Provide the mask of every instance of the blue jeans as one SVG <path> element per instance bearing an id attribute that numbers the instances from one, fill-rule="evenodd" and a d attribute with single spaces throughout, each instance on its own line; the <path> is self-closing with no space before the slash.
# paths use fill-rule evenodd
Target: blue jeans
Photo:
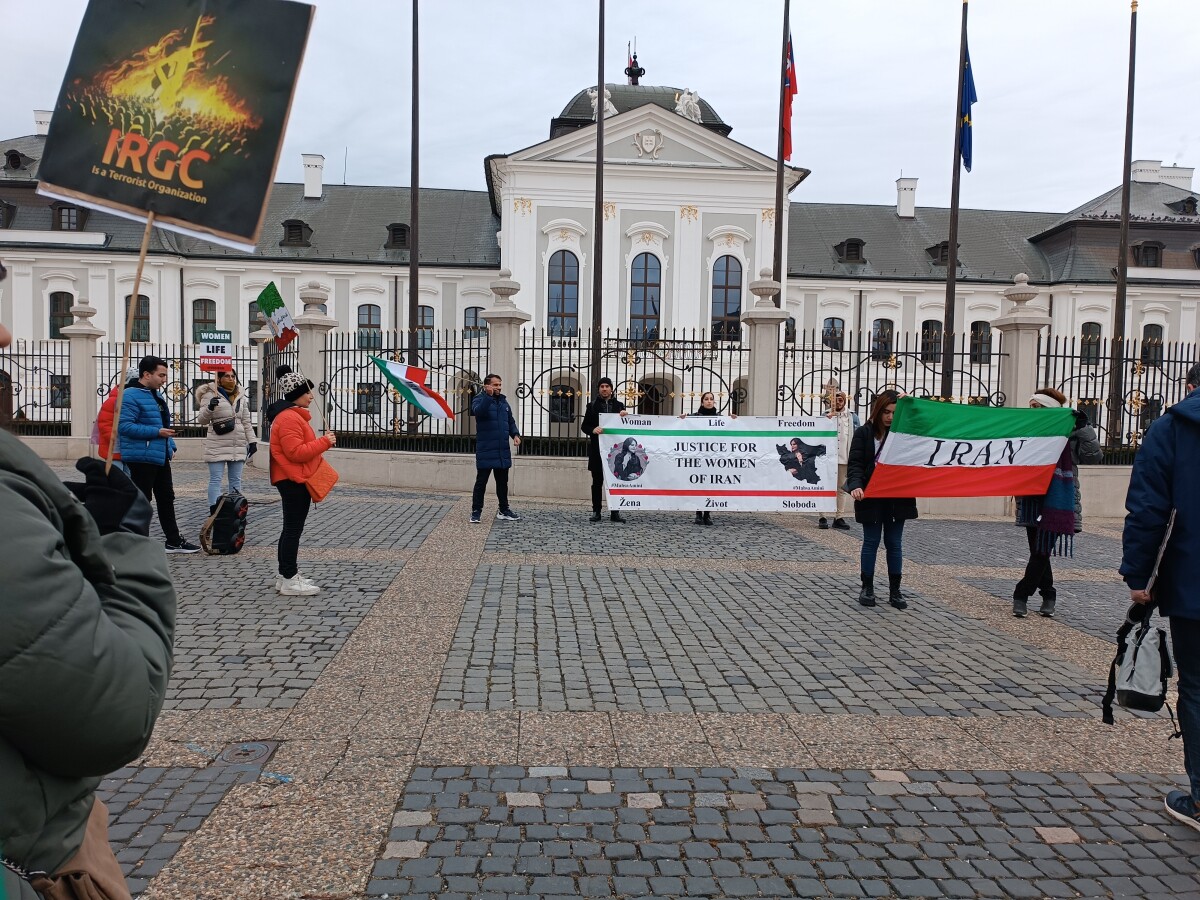
<path id="1" fill-rule="evenodd" d="M 1178 671 L 1178 700 L 1177 707 L 1179 728 L 1182 733 L 1185 769 L 1189 778 L 1193 803 L 1200 805 L 1200 620 L 1170 617 L 1170 625 L 1175 664 Z"/>
<path id="2" fill-rule="evenodd" d="M 209 480 L 207 492 L 209 507 L 216 505 L 222 492 L 222 483 L 223 475 L 227 466 L 229 475 L 229 492 L 241 493 L 243 467 L 245 463 L 240 461 L 224 461 L 208 463 L 209 473 Z"/>
<path id="3" fill-rule="evenodd" d="M 861 572 L 873 576 L 875 568 L 878 548 L 882 537 L 886 550 L 887 569 L 890 576 L 902 574 L 902 538 L 904 519 L 883 523 L 863 524 L 863 541 L 860 560 Z"/>

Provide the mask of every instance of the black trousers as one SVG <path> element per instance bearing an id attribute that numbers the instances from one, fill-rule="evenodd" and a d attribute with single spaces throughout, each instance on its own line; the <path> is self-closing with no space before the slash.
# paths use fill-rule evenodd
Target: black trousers
<path id="1" fill-rule="evenodd" d="M 472 513 L 482 513 L 484 497 L 489 475 L 494 475 L 497 500 L 500 511 L 505 511 L 509 509 L 508 494 L 509 468 L 479 468 L 473 490 L 472 501 Z"/>
<path id="2" fill-rule="evenodd" d="M 592 505 L 594 513 L 599 514 L 601 510 L 604 493 L 603 489 L 605 476 L 603 471 L 599 471 L 591 470 L 591 495 Z"/>
<path id="3" fill-rule="evenodd" d="M 179 545 L 183 540 L 176 521 L 175 508 L 175 498 L 170 463 L 159 465 L 150 463 L 128 462 L 128 466 L 130 478 L 147 499 L 155 502 L 157 507 L 159 522 L 168 544 Z"/>
<path id="4" fill-rule="evenodd" d="M 278 573 L 286 578 L 293 578 L 298 570 L 298 553 L 300 540 L 311 505 L 311 496 L 306 486 L 302 483 L 286 480 L 275 485 L 281 497 L 283 524 L 277 547 Z"/>
<path id="5" fill-rule="evenodd" d="M 1055 596 L 1050 555 L 1038 552 L 1036 547 L 1037 531 L 1036 527 L 1026 527 L 1030 555 L 1026 567 L 1024 575 L 1014 590 L 1014 596 L 1029 597 L 1036 591 L 1040 591 L 1043 599 Z"/>

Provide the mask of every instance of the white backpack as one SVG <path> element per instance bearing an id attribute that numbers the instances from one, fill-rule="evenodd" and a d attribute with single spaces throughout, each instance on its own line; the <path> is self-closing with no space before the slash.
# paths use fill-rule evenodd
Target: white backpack
<path id="1" fill-rule="evenodd" d="M 1113 699 L 1123 708 L 1146 712 L 1156 712 L 1166 706 L 1174 724 L 1174 715 L 1166 701 L 1168 681 L 1172 675 L 1172 666 L 1166 643 L 1166 632 L 1151 622 L 1155 609 L 1153 605 L 1133 604 L 1127 614 L 1126 621 L 1117 632 L 1117 651 L 1110 669 L 1108 687 L 1102 703 L 1103 721 L 1107 724 L 1113 724 Z"/>

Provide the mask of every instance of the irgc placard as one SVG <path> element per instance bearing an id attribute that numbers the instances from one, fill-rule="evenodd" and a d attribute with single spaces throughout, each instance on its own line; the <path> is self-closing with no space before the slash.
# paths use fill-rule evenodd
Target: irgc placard
<path id="1" fill-rule="evenodd" d="M 710 417 L 637 416 L 601 415 L 600 454 L 606 470 L 606 492 L 610 509 L 632 509 L 831 512 L 836 509 L 838 439 L 829 419 L 757 417 L 724 418 Z"/>
<path id="2" fill-rule="evenodd" d="M 153 211 L 160 226 L 246 250 L 255 249 L 312 17 L 313 6 L 286 0 L 156 0 L 152 3 L 127 0 L 89 0 L 54 111 L 39 172 L 42 194 L 141 220 Z"/>

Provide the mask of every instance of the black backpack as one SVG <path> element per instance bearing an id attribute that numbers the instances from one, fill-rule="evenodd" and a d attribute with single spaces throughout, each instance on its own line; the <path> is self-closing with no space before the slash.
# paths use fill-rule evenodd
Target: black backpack
<path id="1" fill-rule="evenodd" d="M 205 522 L 200 533 L 200 545 L 208 555 L 230 555 L 238 553 L 244 544 L 248 509 L 248 502 L 240 493 L 227 493 L 221 495 L 213 513 Z"/>

